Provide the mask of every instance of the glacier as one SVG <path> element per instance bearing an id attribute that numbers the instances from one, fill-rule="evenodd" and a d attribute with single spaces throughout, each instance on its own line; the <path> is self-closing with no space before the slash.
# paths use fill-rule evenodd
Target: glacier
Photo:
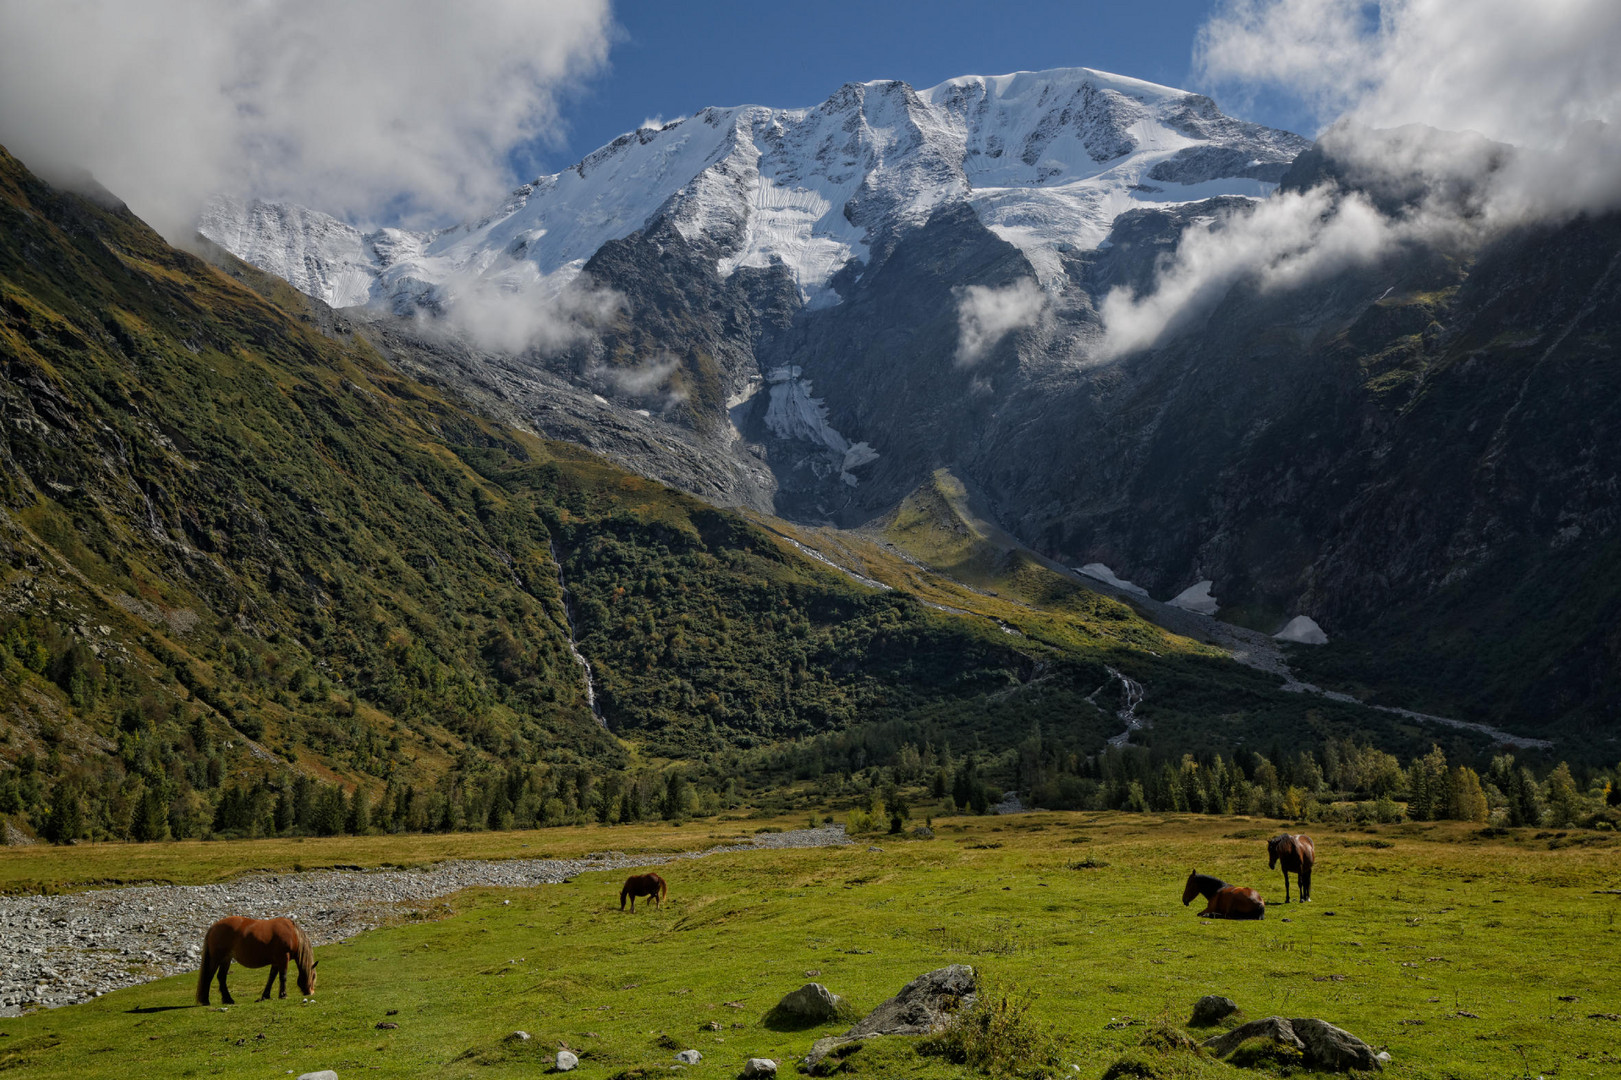
<path id="1" fill-rule="evenodd" d="M 479 220 L 437 230 L 361 229 L 309 208 L 224 197 L 212 199 L 197 225 L 201 235 L 334 307 L 366 305 L 404 314 L 453 304 L 454 285 L 480 276 L 506 280 L 518 264 L 555 293 L 605 244 L 661 222 L 712 253 L 718 273 L 782 264 L 810 307 L 838 303 L 832 282 L 845 267 L 870 265 L 943 206 L 965 202 L 988 228 L 1023 251 L 1043 288 L 1058 289 L 1064 280 L 1064 252 L 1101 246 L 1117 216 L 1133 207 L 1268 193 L 1308 140 L 1223 115 L 1208 97 L 1084 67 L 993 76 L 963 76 L 920 91 L 901 81 L 850 82 L 814 108 L 781 109 L 755 105 L 704 109 L 693 116 L 624 134 L 571 167 L 515 189 L 501 206 Z"/>

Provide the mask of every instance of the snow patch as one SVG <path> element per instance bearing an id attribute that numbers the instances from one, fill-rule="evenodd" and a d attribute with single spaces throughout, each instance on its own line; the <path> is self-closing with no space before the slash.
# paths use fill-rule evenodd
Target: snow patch
<path id="1" fill-rule="evenodd" d="M 1106 565 L 1098 562 L 1094 562 L 1075 569 L 1079 573 L 1103 582 L 1121 590 L 1145 597 L 1149 596 L 1147 590 L 1133 583 L 1120 578 Z"/>
<path id="2" fill-rule="evenodd" d="M 866 442 L 851 443 L 827 422 L 827 409 L 823 401 L 812 396 L 811 383 L 801 378 L 802 369 L 795 365 L 772 370 L 767 377 L 770 389 L 765 420 L 767 426 L 779 439 L 803 441 L 825 447 L 837 456 L 840 479 L 853 488 L 859 481 L 850 471 L 876 460 L 880 455 Z"/>
<path id="3" fill-rule="evenodd" d="M 1219 609 L 1218 600 L 1210 593 L 1214 582 L 1210 580 L 1203 580 L 1186 589 L 1168 602 L 1168 605 L 1201 614 L 1214 616 Z"/>
<path id="4" fill-rule="evenodd" d="M 1276 640 L 1312 645 L 1324 645 L 1328 643 L 1328 636 L 1313 619 L 1304 615 L 1298 615 L 1291 619 L 1280 631 L 1273 635 Z"/>

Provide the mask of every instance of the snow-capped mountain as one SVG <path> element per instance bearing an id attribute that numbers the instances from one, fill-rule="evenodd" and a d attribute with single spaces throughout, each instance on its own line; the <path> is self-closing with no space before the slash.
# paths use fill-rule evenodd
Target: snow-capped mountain
<path id="1" fill-rule="evenodd" d="M 811 307 L 836 300 L 828 284 L 853 259 L 867 265 L 947 203 L 967 203 L 987 227 L 1022 251 L 1044 285 L 1063 277 L 1060 252 L 1098 247 L 1121 212 L 1143 205 L 1189 202 L 1219 195 L 1264 196 L 1308 142 L 1299 136 L 1226 117 L 1204 96 L 1092 70 L 1077 68 L 957 78 L 920 92 L 897 80 L 848 84 L 811 109 L 710 108 L 690 117 L 623 135 L 566 170 L 515 190 L 505 204 L 481 220 L 430 233 L 386 229 L 365 233 L 314 209 L 220 198 L 208 207 L 198 227 L 204 236 L 333 306 L 373 305 L 402 311 L 447 300 L 470 278 L 514 286 L 566 284 L 598 249 L 663 217 L 688 241 L 708 244 L 723 278 L 739 268 L 784 264 Z"/>

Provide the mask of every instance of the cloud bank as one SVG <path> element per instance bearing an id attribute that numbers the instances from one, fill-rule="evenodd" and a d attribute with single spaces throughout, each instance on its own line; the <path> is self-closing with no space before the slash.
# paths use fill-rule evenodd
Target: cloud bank
<path id="1" fill-rule="evenodd" d="M 345 0 L 261 0 L 245 4 L 207 0 L 50 0 L 0 0 L 0 142 L 28 164 L 54 179 L 84 168 L 172 239 L 186 239 L 205 198 L 217 192 L 302 203 L 361 223 L 424 224 L 481 211 L 513 186 L 507 156 L 521 142 L 556 135 L 559 97 L 603 65 L 610 42 L 609 0 Z"/>
<path id="2" fill-rule="evenodd" d="M 1035 325 L 1047 307 L 1047 297 L 1033 278 L 1023 278 L 1006 287 L 968 286 L 955 290 L 960 337 L 955 362 L 960 366 L 969 366 L 981 361 L 1008 333 Z"/>
<path id="3" fill-rule="evenodd" d="M 1104 360 L 1149 347 L 1201 316 L 1241 279 L 1264 290 L 1301 284 L 1335 270 L 1375 259 L 1412 240 L 1466 247 L 1505 227 L 1621 207 L 1621 7 L 1615 0 L 1378 0 L 1228 0 L 1199 33 L 1194 65 L 1204 83 L 1241 97 L 1262 88 L 1293 95 L 1330 126 L 1318 139 L 1351 179 L 1381 204 L 1329 187 L 1275 195 L 1252 211 L 1188 230 L 1146 296 L 1113 289 L 1100 305 L 1106 333 L 1094 356 Z"/>
<path id="4" fill-rule="evenodd" d="M 544 355 L 555 354 L 592 337 L 621 314 L 627 306 L 622 293 L 597 285 L 586 275 L 541 275 L 533 263 L 515 262 L 501 273 L 464 273 L 434 287 L 434 296 L 443 310 L 442 326 L 458 337 L 488 350 L 514 355 L 534 350 Z M 436 318 L 425 314 L 418 317 L 425 328 L 435 328 Z"/>

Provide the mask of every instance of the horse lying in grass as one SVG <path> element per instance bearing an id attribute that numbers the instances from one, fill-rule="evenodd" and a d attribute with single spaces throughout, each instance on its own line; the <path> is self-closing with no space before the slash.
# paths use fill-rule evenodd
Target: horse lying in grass
<path id="1" fill-rule="evenodd" d="M 620 895 L 621 911 L 625 909 L 627 896 L 630 902 L 630 910 L 634 913 L 636 897 L 648 897 L 654 901 L 656 907 L 661 907 L 661 902 L 667 891 L 667 884 L 659 874 L 651 873 L 630 876 L 625 882 Z"/>
<path id="2" fill-rule="evenodd" d="M 210 982 L 217 971 L 221 1002 L 228 1005 L 235 1003 L 227 987 L 227 974 L 232 961 L 248 968 L 272 967 L 260 1001 L 270 999 L 272 985 L 280 978 L 280 998 L 286 998 L 286 971 L 289 957 L 296 963 L 298 990 L 307 997 L 315 990 L 317 961 L 307 935 L 293 922 L 284 918 L 260 919 L 232 916 L 216 921 L 205 934 L 196 997 L 197 1004 L 209 1005 Z"/>
<path id="3" fill-rule="evenodd" d="M 1257 891 L 1250 888 L 1230 885 L 1212 876 L 1190 872 L 1184 891 L 1183 902 L 1186 907 L 1195 896 L 1203 896 L 1207 901 L 1207 908 L 1199 913 L 1199 917 L 1238 919 L 1263 919 L 1265 911 L 1265 902 Z"/>
<path id="4" fill-rule="evenodd" d="M 1268 840 L 1269 869 L 1275 868 L 1281 861 L 1286 893 L 1285 903 L 1289 903 L 1289 872 L 1296 873 L 1300 902 L 1309 902 L 1314 855 L 1314 845 L 1310 837 L 1304 834 L 1289 834 L 1285 833 Z"/>

